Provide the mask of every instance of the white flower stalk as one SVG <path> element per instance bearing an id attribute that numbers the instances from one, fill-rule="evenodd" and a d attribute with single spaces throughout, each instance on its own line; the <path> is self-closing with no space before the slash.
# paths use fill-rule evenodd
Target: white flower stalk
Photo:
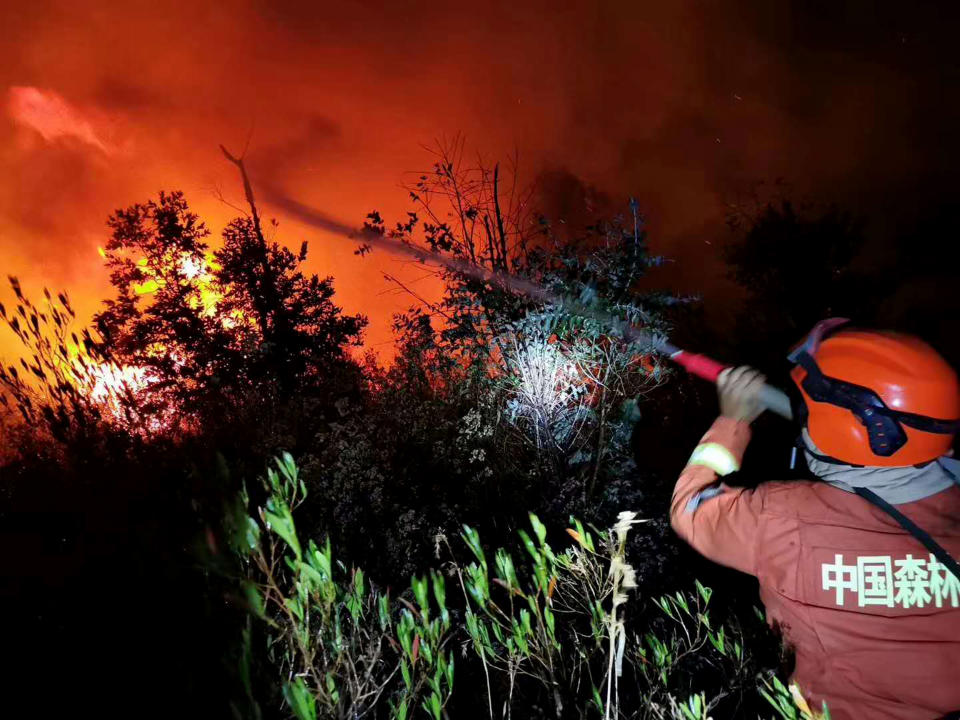
<path id="1" fill-rule="evenodd" d="M 637 512 L 625 511 L 618 514 L 618 520 L 612 529 L 615 539 L 612 549 L 609 576 L 613 582 L 611 610 L 607 618 L 609 641 L 609 658 L 607 678 L 607 692 L 605 712 L 605 720 L 617 716 L 618 694 L 617 681 L 622 674 L 622 668 L 626 639 L 626 631 L 624 621 L 617 609 L 628 601 L 627 591 L 637 587 L 636 570 L 625 561 L 627 535 L 632 526 L 647 521 L 637 518 Z"/>
<path id="2" fill-rule="evenodd" d="M 618 522 L 614 525 L 613 530 L 616 534 L 618 543 L 622 544 L 626 542 L 626 537 L 629 530 L 632 525 L 647 522 L 647 519 L 637 519 L 637 513 L 630 511 L 623 511 L 618 514 Z"/>

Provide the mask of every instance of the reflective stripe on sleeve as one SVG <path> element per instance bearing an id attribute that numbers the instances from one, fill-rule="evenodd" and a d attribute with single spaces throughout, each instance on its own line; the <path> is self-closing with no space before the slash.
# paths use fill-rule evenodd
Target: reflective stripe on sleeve
<path id="1" fill-rule="evenodd" d="M 721 476 L 726 475 L 739 470 L 739 463 L 731 451 L 719 443 L 705 443 L 696 447 L 690 458 L 688 465 L 702 465 L 708 467 Z"/>

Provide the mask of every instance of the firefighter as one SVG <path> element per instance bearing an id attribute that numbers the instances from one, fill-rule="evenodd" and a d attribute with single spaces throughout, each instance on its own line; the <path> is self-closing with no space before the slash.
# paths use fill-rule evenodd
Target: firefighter
<path id="1" fill-rule="evenodd" d="M 748 366 L 725 371 L 718 382 L 720 415 L 695 449 L 673 492 L 671 522 L 677 533 L 706 558 L 757 577 L 769 621 L 795 653 L 793 680 L 813 709 L 825 701 L 833 719 L 926 720 L 949 717 L 960 708 L 960 582 L 956 558 L 960 557 L 960 483 L 950 447 L 960 426 L 960 389 L 956 373 L 935 350 L 915 337 L 892 333 L 855 330 L 835 319 L 820 323 L 790 356 L 795 365 L 791 374 L 801 397 L 794 414 L 800 425 L 799 447 L 816 480 L 761 483 L 755 490 L 727 486 L 717 478 L 737 471 L 751 435 L 750 424 L 763 411 L 758 397 L 765 378 Z"/>

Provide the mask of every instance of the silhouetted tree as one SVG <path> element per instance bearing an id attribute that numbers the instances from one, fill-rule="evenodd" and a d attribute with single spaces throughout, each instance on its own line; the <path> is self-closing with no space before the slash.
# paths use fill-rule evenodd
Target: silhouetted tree
<path id="1" fill-rule="evenodd" d="M 95 323 L 105 341 L 121 363 L 144 370 L 150 386 L 139 394 L 150 412 L 177 410 L 188 415 L 185 408 L 195 408 L 223 398 L 222 387 L 246 380 L 242 370 L 244 355 L 250 352 L 258 340 L 248 322 L 231 322 L 216 303 L 223 293 L 209 273 L 209 247 L 205 239 L 211 234 L 196 214 L 190 211 L 182 192 L 160 193 L 157 199 L 116 211 L 107 221 L 112 233 L 104 248 L 115 296 L 104 302 L 105 308 L 95 316 Z"/>
<path id="2" fill-rule="evenodd" d="M 595 519 L 611 517 L 637 499 L 643 467 L 638 468 L 628 440 L 637 405 L 669 372 L 618 336 L 614 326 L 571 315 L 564 306 L 545 305 L 468 272 L 436 270 L 446 285 L 442 298 L 430 301 L 398 282 L 419 304 L 394 318 L 398 350 L 391 367 L 377 377 L 376 386 L 359 415 L 342 419 L 317 449 L 318 458 L 306 471 L 323 524 L 353 551 L 362 552 L 376 534 L 377 570 L 409 572 L 410 558 L 425 557 L 433 548 L 423 542 L 424 528 L 451 531 L 463 521 L 499 533 L 511 525 L 508 509 L 534 510 L 546 517 L 564 518 L 574 509 Z M 433 168 L 420 174 L 408 189 L 414 208 L 392 227 L 376 211 L 367 216 L 366 228 L 494 273 L 508 272 L 647 327 L 664 329 L 663 308 L 686 299 L 645 292 L 640 279 L 662 260 L 649 252 L 643 220 L 635 203 L 621 216 L 608 217 L 589 209 L 578 216 L 584 223 L 557 223 L 537 212 L 536 188 L 516 189 L 510 168 L 467 164 L 460 141 L 439 150 Z M 580 183 L 579 203 L 586 204 L 586 189 Z M 342 519 L 355 516 L 362 531 Z"/>
<path id="3" fill-rule="evenodd" d="M 225 288 L 222 311 L 246 319 L 254 329 L 257 342 L 246 372 L 250 376 L 259 380 L 277 381 L 280 393 L 290 391 L 295 384 L 317 379 L 325 367 L 344 358 L 344 347 L 349 344 L 358 345 L 366 320 L 361 316 L 346 316 L 332 300 L 334 295 L 333 278 L 304 274 L 300 266 L 308 255 L 305 241 L 297 255 L 275 242 L 268 244 L 250 218 L 239 218 L 230 222 L 223 232 L 223 247 L 214 253 L 216 268 L 213 273 L 220 287 Z"/>
<path id="4" fill-rule="evenodd" d="M 275 242 L 267 242 L 263 233 L 260 215 L 243 159 L 234 156 L 221 146 L 224 155 L 240 171 L 250 215 L 233 220 L 223 232 L 223 247 L 215 253 L 217 267 L 215 275 L 222 286 L 233 290 L 229 295 L 229 306 L 233 312 L 251 318 L 256 324 L 260 341 L 257 372 L 261 376 L 272 377 L 279 382 L 281 393 L 292 389 L 295 383 L 317 378 L 333 364 L 344 360 L 344 347 L 349 344 L 359 345 L 367 319 L 361 315 L 345 316 L 333 302 L 333 278 L 304 274 L 300 266 L 307 259 L 308 246 L 305 240 L 296 254 Z"/>
<path id="5" fill-rule="evenodd" d="M 882 289 L 885 297 L 876 307 L 876 324 L 918 335 L 936 347 L 956 368 L 960 368 L 960 335 L 957 331 L 957 319 L 960 314 L 959 273 L 951 251 L 960 236 L 960 207 L 954 202 L 940 205 L 931 210 L 922 218 L 897 229 L 892 243 L 878 252 L 882 257 L 881 267 L 875 274 L 875 284 Z"/>
<path id="6" fill-rule="evenodd" d="M 304 274 L 302 264 L 307 258 L 307 244 L 303 243 L 298 254 L 264 238 L 257 209 L 249 194 L 251 214 L 231 221 L 223 232 L 223 246 L 212 252 L 206 241 L 210 233 L 178 191 L 115 213 L 108 222 L 113 234 L 104 250 L 116 295 L 95 318 L 101 334 L 123 364 L 143 369 L 146 385 L 141 394 L 154 412 L 176 412 L 179 420 L 190 423 L 202 415 L 215 417 L 256 396 L 255 404 L 288 400 L 298 391 L 323 381 L 326 373 L 350 363 L 344 347 L 359 343 L 365 317 L 344 315 L 333 301 L 333 279 Z"/>

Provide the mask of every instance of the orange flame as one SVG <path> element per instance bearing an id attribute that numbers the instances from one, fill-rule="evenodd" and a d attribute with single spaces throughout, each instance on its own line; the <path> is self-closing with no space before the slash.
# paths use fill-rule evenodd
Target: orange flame
<path id="1" fill-rule="evenodd" d="M 173 411 L 138 419 L 138 427 L 130 427 L 125 400 L 146 392 L 159 378 L 147 368 L 111 363 L 103 363 L 87 366 L 81 378 L 76 378 L 77 385 L 82 388 L 89 399 L 98 404 L 109 418 L 127 426 L 130 432 L 155 432 L 169 428 L 172 423 Z M 143 296 L 155 293 L 167 283 L 167 278 L 177 277 L 179 281 L 189 284 L 199 291 L 188 299 L 191 308 L 202 310 L 203 314 L 212 317 L 223 298 L 223 293 L 213 273 L 218 267 L 211 252 L 201 260 L 184 253 L 178 261 L 171 261 L 167 268 L 153 268 L 146 257 L 135 261 L 147 279 L 134 287 L 135 294 Z M 226 327 L 231 327 L 242 320 L 242 313 L 235 311 L 231 317 L 224 317 L 222 321 Z M 149 355 L 167 352 L 163 346 L 147 348 Z M 98 254 L 106 261 L 111 257 L 102 247 L 98 247 Z M 71 356 L 76 357 L 81 352 L 79 348 L 71 348 Z M 174 268 L 176 272 L 163 272 Z"/>

